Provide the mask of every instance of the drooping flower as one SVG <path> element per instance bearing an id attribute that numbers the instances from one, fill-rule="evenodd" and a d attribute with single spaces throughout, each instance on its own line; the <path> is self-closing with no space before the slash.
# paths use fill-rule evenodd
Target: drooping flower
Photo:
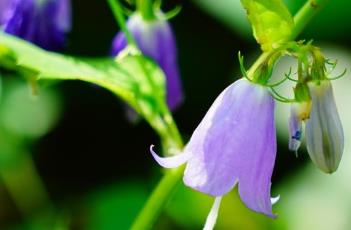
<path id="1" fill-rule="evenodd" d="M 340 162 L 343 153 L 344 143 L 344 137 L 342 125 L 338 113 L 334 98 L 332 86 L 329 80 L 323 80 L 319 82 L 312 82 L 309 84 L 311 99 L 312 97 L 312 108 L 310 117 L 306 122 L 306 139 L 307 149 L 310 156 L 315 165 L 324 172 L 329 173 L 336 171 Z"/>
<path id="2" fill-rule="evenodd" d="M 8 2 L 5 7 L 0 9 L 0 17 L 2 17 L 2 25 L 5 32 L 9 33 L 31 42 L 48 50 L 57 50 L 63 47 L 65 40 L 65 34 L 71 29 L 71 9 L 69 0 L 11 0 L 13 1 L 4 0 Z"/>
<path id="3" fill-rule="evenodd" d="M 181 103 L 183 95 L 177 63 L 177 53 L 175 37 L 169 23 L 161 12 L 158 12 L 155 19 L 147 20 L 143 19 L 140 13 L 137 12 L 130 16 L 127 22 L 127 26 L 136 41 L 139 48 L 144 55 L 151 58 L 161 67 L 165 74 L 167 87 L 167 103 L 171 110 L 174 110 Z M 112 44 L 111 54 L 115 56 L 127 46 L 127 41 L 123 32 L 119 32 L 115 37 Z"/>
<path id="4" fill-rule="evenodd" d="M 274 100 L 266 87 L 250 82 L 246 79 L 240 79 L 225 89 L 217 98 L 195 131 L 181 154 L 170 157 L 161 158 L 150 148 L 154 158 L 162 167 L 171 168 L 187 163 L 183 179 L 186 185 L 198 191 L 208 194 L 217 198 L 212 210 L 206 222 L 212 224 L 218 210 L 220 197 L 226 194 L 237 184 L 240 196 L 245 205 L 255 211 L 273 217 L 270 193 L 271 179 L 276 153 L 276 135 L 274 119 Z"/>

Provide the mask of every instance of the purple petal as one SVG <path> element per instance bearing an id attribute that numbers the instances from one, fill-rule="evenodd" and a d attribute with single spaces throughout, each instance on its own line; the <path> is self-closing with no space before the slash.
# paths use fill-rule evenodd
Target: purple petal
<path id="1" fill-rule="evenodd" d="M 17 36 L 49 50 L 58 50 L 63 47 L 65 40 L 65 34 L 70 27 L 70 6 L 66 0 L 50 0 L 40 3 L 34 0 L 20 0 L 22 1 L 15 0 L 11 7 L 11 13 L 4 24 L 4 31 Z"/>
<path id="2" fill-rule="evenodd" d="M 0 26 L 1 26 L 7 21 L 9 16 L 11 13 L 11 5 L 13 4 L 13 0 L 0 0 Z"/>
<path id="3" fill-rule="evenodd" d="M 127 23 L 127 26 L 135 39 L 138 46 L 143 54 L 153 59 L 161 68 L 165 72 L 167 91 L 167 103 L 171 110 L 176 109 L 182 101 L 183 97 L 182 89 L 180 79 L 177 62 L 177 52 L 175 38 L 172 30 L 168 22 L 160 12 L 159 18 L 152 21 L 146 21 L 137 13 L 136 13 L 130 17 Z M 127 41 L 125 35 L 120 31 L 115 37 L 112 44 L 111 55 L 115 56 L 116 55 L 127 46 Z"/>
<path id="4" fill-rule="evenodd" d="M 71 4 L 70 0 L 57 0 L 57 8 L 56 19 L 56 23 L 58 27 L 61 31 L 68 32 L 71 30 L 71 23 L 72 19 L 71 10 Z"/>
<path id="5" fill-rule="evenodd" d="M 184 151 L 194 153 L 193 157 L 189 159 L 184 176 L 184 180 L 185 184 L 199 191 L 215 196 L 221 196 L 230 191 L 237 181 L 239 184 L 239 193 L 244 203 L 253 210 L 273 217 L 270 196 L 271 177 L 274 165 L 276 152 L 276 136 L 274 120 L 274 101 L 269 92 L 265 87 L 251 83 L 245 79 L 240 79 L 225 89 L 215 101 L 202 121 L 195 131 Z"/>
<path id="6" fill-rule="evenodd" d="M 166 168 L 174 168 L 178 167 L 183 164 L 186 163 L 191 156 L 191 154 L 190 152 L 186 152 L 176 155 L 169 157 L 160 157 L 155 153 L 153 149 L 154 145 L 151 145 L 150 147 L 150 151 L 155 160 L 163 167 Z"/>

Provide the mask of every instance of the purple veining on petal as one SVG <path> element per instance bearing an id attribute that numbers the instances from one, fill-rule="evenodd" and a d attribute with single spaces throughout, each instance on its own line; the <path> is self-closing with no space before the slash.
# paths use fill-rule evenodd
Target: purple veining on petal
<path id="1" fill-rule="evenodd" d="M 39 3 L 34 0 L 14 0 L 11 13 L 4 24 L 4 31 L 17 36 L 49 50 L 58 50 L 62 48 L 65 42 L 65 34 L 70 27 L 70 6 L 68 0 L 49 0 Z"/>
<path id="2" fill-rule="evenodd" d="M 176 109 L 182 101 L 183 97 L 182 90 L 177 62 L 177 53 L 175 37 L 171 28 L 168 22 L 160 12 L 159 18 L 152 21 L 145 21 L 138 13 L 134 13 L 129 19 L 127 23 L 128 28 L 132 34 L 136 42 L 143 54 L 153 59 L 161 68 L 165 73 L 167 89 L 167 103 L 171 110 Z M 111 55 L 116 55 L 127 46 L 127 41 L 125 35 L 120 31 L 115 37 L 112 44 Z"/>
<path id="3" fill-rule="evenodd" d="M 244 203 L 253 210 L 267 215 L 273 217 L 270 196 L 271 177 L 274 165 L 276 152 L 276 136 L 274 120 L 274 101 L 269 92 L 265 87 L 248 82 L 246 79 L 241 79 L 226 88 L 215 101 L 206 115 L 194 132 L 191 139 L 183 152 L 192 152 L 195 154 L 189 160 L 184 175 L 184 180 L 185 184 L 199 191 L 215 196 L 221 196 L 230 191 L 238 181 L 239 193 Z"/>

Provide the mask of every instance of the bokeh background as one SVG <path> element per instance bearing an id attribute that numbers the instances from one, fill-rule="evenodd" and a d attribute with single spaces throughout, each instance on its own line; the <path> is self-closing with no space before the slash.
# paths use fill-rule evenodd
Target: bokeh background
<path id="1" fill-rule="evenodd" d="M 159 144 L 157 136 L 145 122 L 132 123 L 127 121 L 123 103 L 111 93 L 97 86 L 81 82 L 55 82 L 40 84 L 38 92 L 25 81 L 2 69 L 2 94 L 0 108 L 0 229 L 11 230 L 23 229 L 44 230 L 50 229 L 105 230 L 128 229 L 162 174 L 162 170 L 153 160 L 148 151 L 150 144 Z M 311 162 L 303 146 L 297 157 L 287 149 L 287 119 L 289 115 L 289 105 L 278 104 L 276 113 L 278 134 L 278 154 L 272 182 L 272 196 L 280 195 L 280 202 L 273 207 L 278 216 L 276 221 L 250 211 L 240 202 L 235 189 L 223 199 L 216 229 L 275 229 L 298 230 L 323 229 L 346 230 L 351 228 L 351 161 L 349 140 L 351 135 L 351 107 L 350 76 L 348 72 L 343 79 L 333 82 L 337 102 L 345 133 L 345 152 L 338 171 L 331 175 L 321 174 Z M 179 64 L 185 95 L 184 104 L 173 114 L 185 140 L 189 138 L 215 98 L 225 87 L 240 76 L 237 55 L 239 50 L 246 57 L 248 67 L 259 55 L 259 47 L 252 37 L 250 28 L 239 0 L 207 0 L 179 1 L 164 1 L 164 11 L 170 10 L 179 4 L 183 7 L 181 13 L 171 20 L 178 42 Z M 77 56 L 99 57 L 108 55 L 112 39 L 118 29 L 106 2 L 99 0 L 73 1 L 73 29 L 69 35 L 68 43 L 64 53 Z M 314 44 L 320 46 L 329 58 L 339 60 L 335 76 L 346 68 L 351 69 L 350 14 L 351 1 L 331 1 L 313 20 L 299 39 L 314 40 Z M 180 182 L 178 189 L 155 225 L 154 229 L 201 229 L 213 199 L 185 187 Z M 280 76 L 294 64 L 288 59 L 284 59 L 278 65 L 274 75 Z M 303 0 L 286 0 L 287 5 L 293 14 L 303 4 Z M 285 85 L 280 89 L 283 94 L 291 89 L 291 85 Z"/>

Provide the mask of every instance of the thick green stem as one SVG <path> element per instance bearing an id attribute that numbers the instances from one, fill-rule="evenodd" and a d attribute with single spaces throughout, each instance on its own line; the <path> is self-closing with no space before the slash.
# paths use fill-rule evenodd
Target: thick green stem
<path id="1" fill-rule="evenodd" d="M 178 182 L 181 180 L 184 168 L 183 167 L 176 170 L 172 170 L 167 172 L 161 180 L 151 195 L 144 207 L 139 214 L 134 223 L 132 227 L 133 230 L 139 230 L 150 229 L 168 200 L 175 189 Z M 304 5 L 294 17 L 295 25 L 291 36 L 291 40 L 294 40 L 307 24 L 310 21 L 320 8 L 322 8 L 328 0 L 310 0 Z M 254 73 L 258 66 L 262 64 L 270 54 L 269 52 L 261 55 L 251 67 L 248 73 Z"/>
<path id="2" fill-rule="evenodd" d="M 160 214 L 164 207 L 170 196 L 175 192 L 176 186 L 180 181 L 183 173 L 184 167 L 180 167 L 173 170 L 169 170 L 164 177 L 159 183 L 149 198 L 146 204 L 141 211 L 139 215 L 131 228 L 133 230 L 142 230 L 151 229 L 153 224 L 156 219 Z"/>
<path id="3" fill-rule="evenodd" d="M 149 20 L 153 20 L 155 17 L 153 5 L 153 1 L 151 0 L 137 0 L 137 6 L 138 10 L 141 14 L 144 20 L 149 21 Z"/>

